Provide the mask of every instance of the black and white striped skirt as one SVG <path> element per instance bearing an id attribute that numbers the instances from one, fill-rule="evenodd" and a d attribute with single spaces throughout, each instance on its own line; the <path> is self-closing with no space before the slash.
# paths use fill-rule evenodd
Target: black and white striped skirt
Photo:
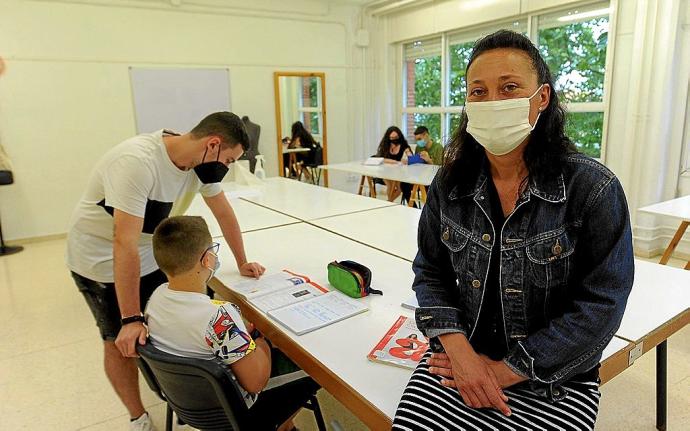
<path id="1" fill-rule="evenodd" d="M 398 406 L 393 425 L 393 430 L 475 430 L 479 431 L 492 430 L 513 430 L 517 431 L 534 430 L 593 430 L 597 415 L 600 395 L 598 382 L 567 382 L 563 386 L 567 392 L 566 398 L 556 403 L 552 403 L 534 393 L 527 384 L 503 390 L 509 399 L 508 405 L 512 412 L 510 417 L 505 416 L 495 409 L 474 409 L 466 406 L 456 389 L 444 387 L 440 383 L 441 378 L 428 372 L 427 361 L 431 354 L 427 352 L 410 379 Z"/>

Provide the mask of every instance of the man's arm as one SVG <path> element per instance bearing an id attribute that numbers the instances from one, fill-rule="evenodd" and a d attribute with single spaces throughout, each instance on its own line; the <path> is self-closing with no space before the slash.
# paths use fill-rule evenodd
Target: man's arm
<path id="1" fill-rule="evenodd" d="M 235 214 L 224 193 L 221 192 L 211 197 L 204 197 L 205 202 L 220 225 L 222 233 L 234 256 L 241 274 L 245 276 L 252 276 L 258 278 L 265 272 L 265 268 L 257 263 L 247 261 L 240 228 Z"/>
<path id="2" fill-rule="evenodd" d="M 140 258 L 137 245 L 143 228 L 143 218 L 137 217 L 122 211 L 114 209 L 114 227 L 113 248 L 115 288 L 121 317 L 128 317 L 141 313 L 139 292 L 140 274 Z M 142 322 L 133 322 L 122 327 L 115 342 L 116 346 L 125 357 L 136 357 L 136 341 L 141 345 L 145 344 L 147 332 Z"/>

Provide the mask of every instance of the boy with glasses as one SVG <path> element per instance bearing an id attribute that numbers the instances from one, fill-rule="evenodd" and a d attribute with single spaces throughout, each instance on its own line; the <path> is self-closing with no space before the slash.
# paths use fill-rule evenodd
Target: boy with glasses
<path id="1" fill-rule="evenodd" d="M 270 429 L 293 430 L 292 418 L 304 403 L 318 388 L 317 384 L 276 349 L 272 349 L 269 342 L 256 331 L 252 332 L 243 321 L 238 307 L 232 303 L 212 300 L 205 294 L 207 284 L 219 267 L 218 251 L 219 243 L 213 243 L 206 223 L 202 217 L 179 216 L 166 219 L 156 229 L 153 236 L 153 251 L 156 261 L 169 280 L 156 289 L 149 300 L 145 314 L 148 325 L 150 342 L 160 350 L 173 355 L 203 359 L 219 358 L 228 365 L 240 384 L 245 401 L 256 424 L 256 429 Z M 282 362 L 282 368 L 290 368 L 290 372 L 277 377 L 277 362 Z"/>

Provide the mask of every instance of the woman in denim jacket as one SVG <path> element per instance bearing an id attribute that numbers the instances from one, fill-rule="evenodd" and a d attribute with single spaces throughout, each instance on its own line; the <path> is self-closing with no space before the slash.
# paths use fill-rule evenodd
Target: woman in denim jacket
<path id="1" fill-rule="evenodd" d="M 619 181 L 605 166 L 577 152 L 564 132 L 565 112 L 559 102 L 548 66 L 530 40 L 518 33 L 502 30 L 477 41 L 467 67 L 467 101 L 460 125 L 445 153 L 443 168 L 430 187 L 428 199 L 420 219 L 418 237 L 419 250 L 413 264 L 414 288 L 419 304 L 416 314 L 417 325 L 431 340 L 431 348 L 412 375 L 396 413 L 393 429 L 556 429 L 593 430 L 598 409 L 599 393 L 598 365 L 604 349 L 619 327 L 633 280 L 633 253 L 627 203 Z"/>

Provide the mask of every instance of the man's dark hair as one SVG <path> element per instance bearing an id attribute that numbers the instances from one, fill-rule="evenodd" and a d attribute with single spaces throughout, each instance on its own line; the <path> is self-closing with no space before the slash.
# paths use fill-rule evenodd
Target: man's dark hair
<path id="1" fill-rule="evenodd" d="M 529 179 L 538 180 L 555 176 L 561 172 L 561 162 L 566 155 L 578 152 L 565 133 L 566 112 L 558 97 L 550 70 L 539 51 L 526 36 L 509 30 L 500 30 L 478 40 L 475 44 L 467 66 L 466 72 L 479 56 L 489 51 L 497 49 L 513 49 L 521 51 L 529 57 L 539 85 L 548 84 L 551 88 L 549 106 L 541 113 L 523 153 L 523 158 L 528 170 Z M 455 185 L 473 181 L 482 165 L 486 156 L 483 148 L 467 131 L 468 120 L 467 113 L 463 111 L 458 129 L 454 132 L 451 140 L 445 150 L 442 169 L 439 175 L 442 188 L 448 193 Z"/>
<path id="2" fill-rule="evenodd" d="M 421 135 L 429 132 L 429 129 L 425 126 L 419 126 L 414 130 L 413 134 L 416 135 Z"/>
<path id="3" fill-rule="evenodd" d="M 234 147 L 239 144 L 246 152 L 249 148 L 249 138 L 243 123 L 241 119 L 235 114 L 230 112 L 225 111 L 211 114 L 206 117 L 196 126 L 190 132 L 193 137 L 197 139 L 213 135 L 220 137 L 224 146 L 229 147 Z"/>

